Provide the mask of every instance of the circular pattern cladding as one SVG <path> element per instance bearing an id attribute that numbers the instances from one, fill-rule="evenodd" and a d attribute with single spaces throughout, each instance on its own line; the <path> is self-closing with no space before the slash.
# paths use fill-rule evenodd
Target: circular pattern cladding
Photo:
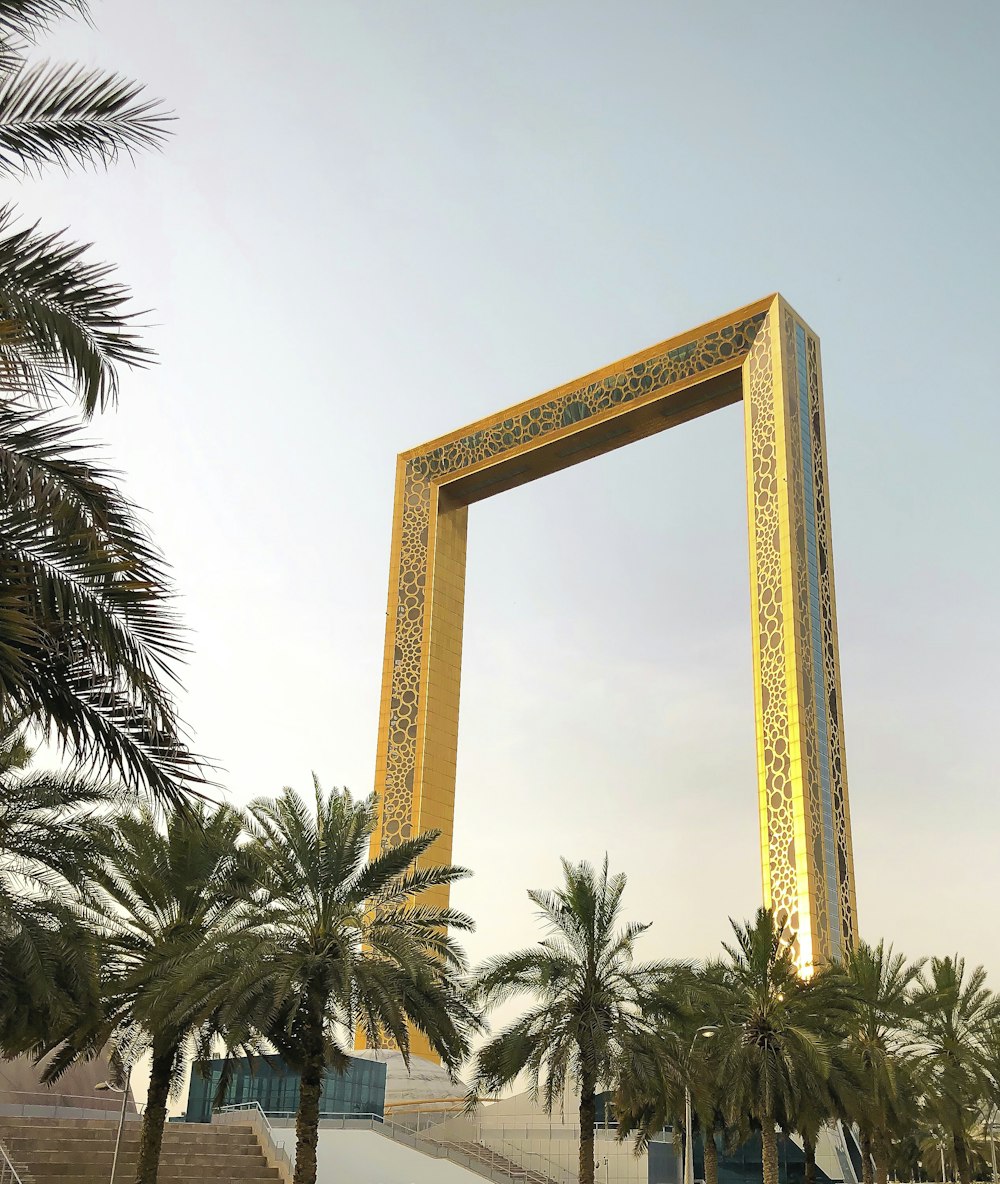
<path id="1" fill-rule="evenodd" d="M 768 853 L 771 900 L 777 921 L 792 935 L 799 929 L 798 897 L 787 698 L 779 503 L 779 479 L 772 357 L 769 327 L 765 325 L 757 335 L 748 360 L 748 378 L 751 426 L 751 454 L 754 512 L 754 548 L 756 564 L 757 625 L 767 811 Z M 794 945 L 798 955 L 797 936 Z"/>
<path id="2" fill-rule="evenodd" d="M 408 465 L 404 485 L 395 628 L 385 781 L 382 791 L 381 814 L 381 849 L 395 846 L 412 835 L 412 805 L 420 688 L 421 652 L 426 589 L 428 532 L 431 490 L 428 481 L 414 473 L 412 465 Z"/>
<path id="3" fill-rule="evenodd" d="M 846 949 L 854 945 L 856 925 L 852 888 L 853 872 L 849 833 L 839 675 L 830 537 L 830 526 L 825 467 L 825 440 L 819 379 L 818 345 L 810 335 L 807 339 L 807 361 L 810 412 L 813 418 L 813 460 L 816 488 L 816 519 L 821 598 L 820 611 L 823 640 L 823 661 L 825 681 L 829 696 L 828 707 L 829 743 L 842 941 Z"/>
<path id="4" fill-rule="evenodd" d="M 532 441 L 614 407 L 626 405 L 659 390 L 747 354 L 767 314 L 759 313 L 599 380 L 539 403 L 514 417 L 508 417 L 408 460 L 404 477 L 393 662 L 385 777 L 381 809 L 381 844 L 384 850 L 411 835 L 418 739 L 429 521 L 433 482 Z"/>
<path id="5" fill-rule="evenodd" d="M 761 313 L 704 335 L 700 338 L 645 360 L 607 377 L 591 382 L 431 450 L 419 458 L 424 474 L 433 479 L 453 475 L 480 462 L 499 458 L 503 453 L 612 408 L 625 405 L 724 363 L 744 357 L 749 351 L 767 314 Z"/>
<path id="6" fill-rule="evenodd" d="M 822 888 L 826 881 L 821 785 L 820 755 L 814 687 L 809 673 L 814 671 L 807 550 L 805 498 L 814 494 L 806 489 L 801 445 L 802 431 L 796 357 L 795 320 L 786 309 L 783 326 L 785 356 L 789 362 L 785 371 L 785 394 L 786 436 L 790 443 L 787 453 L 789 465 L 790 521 L 795 524 L 793 545 L 795 602 L 798 606 L 795 624 L 800 676 L 798 701 L 807 823 L 807 848 L 805 854 L 809 864 L 809 882 L 816 887 L 810 902 L 814 952 L 830 949 L 830 920 L 827 893 Z"/>

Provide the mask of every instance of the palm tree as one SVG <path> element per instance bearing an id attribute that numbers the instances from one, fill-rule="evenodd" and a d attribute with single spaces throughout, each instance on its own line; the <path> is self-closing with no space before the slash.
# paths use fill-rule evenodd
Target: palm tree
<path id="1" fill-rule="evenodd" d="M 579 1091 L 579 1184 L 593 1184 L 596 1093 L 599 1083 L 613 1089 L 621 1076 L 625 1058 L 646 1046 L 653 1033 L 653 1021 L 645 1015 L 647 1001 L 668 967 L 662 963 L 635 963 L 634 942 L 649 926 L 633 922 L 619 926 L 626 876 L 609 874 L 607 856 L 599 872 L 586 862 L 574 864 L 562 859 L 564 885 L 553 891 L 530 891 L 546 933 L 539 946 L 491 959 L 476 972 L 477 998 L 488 1008 L 521 994 L 534 998 L 534 1004 L 524 1015 L 491 1039 L 476 1056 L 476 1091 L 494 1093 L 510 1085 L 525 1070 L 534 1091 L 550 1110 L 572 1076 Z"/>
<path id="2" fill-rule="evenodd" d="M 126 287 L 113 280 L 109 266 L 88 260 L 86 249 L 62 237 L 16 226 L 12 208 L 0 207 L 0 521 L 0 717 L 26 717 L 53 735 L 74 759 L 118 774 L 130 785 L 143 785 L 167 803 L 202 781 L 198 763 L 186 749 L 173 701 L 174 668 L 183 648 L 164 563 L 128 502 L 83 446 L 77 420 L 51 418 L 53 405 L 74 398 L 87 418 L 117 398 L 119 366 L 141 366 L 151 361 L 151 352 L 139 341 Z M 0 176 L 15 177 L 51 166 L 110 162 L 163 142 L 167 117 L 138 85 L 113 75 L 71 66 L 27 65 L 21 51 L 61 15 L 88 15 L 84 0 L 10 0 L 0 6 Z"/>
<path id="3" fill-rule="evenodd" d="M 33 754 L 20 730 L 8 723 L 0 732 L 0 1048 L 8 1057 L 27 1050 L 83 1007 L 91 1006 L 96 998 L 96 964 L 89 932 L 72 905 L 87 898 L 90 881 L 98 866 L 111 813 L 121 805 L 121 793 L 116 787 L 92 781 L 74 772 L 54 773 L 30 768 Z"/>
<path id="4" fill-rule="evenodd" d="M 821 1130 L 829 1122 L 847 1116 L 861 1091 L 861 1082 L 856 1060 L 850 1048 L 842 1041 L 832 1041 L 829 1046 L 829 1068 L 827 1078 L 819 1091 L 798 1093 L 789 1128 L 801 1137 L 804 1160 L 803 1184 L 815 1184 L 817 1177 L 816 1151 Z M 867 1167 L 862 1169 L 870 1174 L 870 1158 Z"/>
<path id="5" fill-rule="evenodd" d="M 855 1005 L 847 1030 L 847 1046 L 858 1072 L 858 1089 L 852 1092 L 850 1110 L 860 1132 L 864 1184 L 872 1184 L 872 1164 L 874 1160 L 878 1184 L 887 1184 L 892 1142 L 902 1128 L 900 1119 L 906 1100 L 907 1059 L 911 1045 L 907 1025 L 913 1014 L 911 992 L 923 966 L 923 961 L 911 964 L 882 940 L 875 947 L 862 941 L 845 955 L 844 970 L 850 982 Z"/>
<path id="6" fill-rule="evenodd" d="M 245 836 L 243 815 L 226 804 L 213 809 L 198 803 L 167 813 L 164 825 L 145 804 L 119 820 L 98 879 L 104 905 L 93 914 L 99 937 L 102 1008 L 79 1018 L 74 1026 L 51 1042 L 59 1047 L 47 1076 L 54 1080 L 73 1060 L 107 1046 L 128 1066 L 145 1053 L 151 1054 L 151 1073 L 136 1168 L 135 1184 L 155 1184 L 169 1095 L 180 1085 L 187 1060 L 209 1056 L 213 1040 L 220 1037 L 230 1047 L 256 1051 L 257 1045 L 246 1036 L 246 1002 L 236 987 L 251 951 L 250 936 L 261 917 L 256 896 L 259 874 L 251 850 L 240 840 Z"/>
<path id="7" fill-rule="evenodd" d="M 652 1136 L 667 1126 L 673 1126 L 677 1146 L 681 1147 L 680 1132 L 693 1149 L 695 1131 L 702 1135 L 706 1184 L 718 1184 L 718 1138 L 728 1147 L 749 1136 L 747 1127 L 740 1130 L 728 1125 L 724 1108 L 725 1084 L 720 1078 L 713 1040 L 718 991 L 725 978 L 725 968 L 716 960 L 698 966 L 677 964 L 660 980 L 646 1004 L 645 1015 L 655 1024 L 651 1036 L 641 1038 L 638 1046 L 627 1049 L 614 1098 L 621 1139 L 635 1131 L 637 1151 L 645 1148 Z M 687 1132 L 685 1086 L 691 1093 L 693 1129 Z"/>
<path id="8" fill-rule="evenodd" d="M 956 957 L 933 958 L 914 989 L 913 1002 L 917 1012 L 914 1027 L 919 1046 L 919 1054 L 927 1069 L 930 1084 L 929 1105 L 934 1119 L 944 1131 L 951 1144 L 960 1184 L 970 1184 L 972 1176 L 970 1147 L 989 1088 L 989 1079 L 984 1060 L 991 1026 L 1000 1020 L 1000 998 L 986 988 L 986 971 L 980 966 L 967 975 L 964 958 Z"/>
<path id="9" fill-rule="evenodd" d="M 1000 1133 L 1000 1018 L 988 1024 L 983 1040 L 982 1064 L 986 1074 L 984 1103 L 983 1107 L 991 1167 L 995 1167 L 997 1154 L 996 1145 L 996 1138 Z"/>
<path id="10" fill-rule="evenodd" d="M 842 977 L 834 971 L 819 970 L 809 982 L 799 977 L 790 946 L 770 911 L 761 907 L 751 924 L 731 922 L 736 940 L 734 945 L 725 945 L 727 974 L 716 996 L 716 1013 L 721 1019 L 714 1043 L 720 1077 L 726 1084 L 728 1119 L 736 1125 L 749 1119 L 761 1127 L 764 1184 L 778 1184 L 777 1126 L 792 1126 L 801 1099 L 809 1095 L 824 1097 L 831 1070 L 832 1055 L 852 1006 Z"/>
<path id="11" fill-rule="evenodd" d="M 287 787 L 277 799 L 255 801 L 250 808 L 250 827 L 269 900 L 267 932 L 247 974 L 248 988 L 257 987 L 256 1021 L 261 1031 L 300 1078 L 300 1098 L 296 1121 L 295 1184 L 314 1184 L 320 1098 L 326 1073 L 347 1067 L 346 1043 L 359 1028 L 371 1048 L 392 1041 L 409 1064 L 411 1026 L 423 1035 L 448 1069 L 454 1071 L 468 1053 L 468 1039 L 478 1022 L 463 993 L 464 954 L 448 930 L 470 930 L 474 923 L 461 912 L 420 902 L 420 894 L 468 875 L 461 867 L 417 865 L 438 836 L 428 831 L 368 860 L 368 848 L 377 817 L 375 797 L 356 802 L 347 790 L 324 792 L 315 777 L 312 804 Z"/>

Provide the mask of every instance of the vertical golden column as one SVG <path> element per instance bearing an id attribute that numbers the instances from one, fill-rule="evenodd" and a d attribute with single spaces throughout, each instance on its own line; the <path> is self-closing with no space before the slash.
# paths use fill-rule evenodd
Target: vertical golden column
<path id="1" fill-rule="evenodd" d="M 820 598 L 822 684 L 828 710 L 829 743 L 828 748 L 830 804 L 834 843 L 827 859 L 836 874 L 836 894 L 838 899 L 840 952 L 852 947 L 857 943 L 857 908 L 844 741 L 843 702 L 840 674 L 834 571 L 827 474 L 827 458 L 819 343 L 815 335 L 803 326 L 806 347 L 804 365 L 808 390 L 808 402 L 812 419 L 812 431 L 817 557 Z M 836 921 L 834 917 L 831 936 L 836 941 Z"/>
<path id="2" fill-rule="evenodd" d="M 783 300 L 777 297 L 743 367 L 750 533 L 751 587 L 757 728 L 760 825 L 765 900 L 795 942 L 796 959 L 805 972 L 839 954 L 854 941 L 854 896 L 842 737 L 823 428 L 819 390 L 818 343 Z"/>
<path id="3" fill-rule="evenodd" d="M 427 863 L 446 864 L 452 860 L 452 848 L 464 608 L 468 509 L 464 506 L 448 506 L 445 491 L 437 489 L 438 509 L 433 517 L 431 555 L 428 571 L 430 602 L 425 630 L 426 644 L 426 668 L 418 732 L 416 773 L 413 806 L 414 832 L 438 830 L 442 833 L 424 858 Z M 443 908 L 448 904 L 449 892 L 447 886 L 427 892 L 427 902 Z"/>
<path id="4" fill-rule="evenodd" d="M 812 963 L 813 946 L 807 871 L 804 848 L 804 816 L 801 783 L 795 663 L 795 606 L 788 560 L 792 534 L 788 484 L 788 463 L 778 299 L 774 301 L 743 366 L 750 546 L 752 643 L 754 659 L 760 829 L 765 905 L 774 909 L 779 923 L 795 936 L 796 957 L 800 964 Z"/>
<path id="5" fill-rule="evenodd" d="M 450 504 L 447 493 L 429 477 L 424 458 L 405 454 L 398 461 L 375 788 L 379 796 L 379 818 L 371 843 L 371 857 L 405 839 L 429 829 L 442 832 L 423 859 L 429 864 L 451 862 L 460 688 L 468 507 Z M 437 1061 L 426 1039 L 419 1032 L 411 1032 L 411 1050 L 414 1055 Z M 426 903 L 446 907 L 450 894 L 446 886 L 426 892 Z M 356 1047 L 366 1047 L 359 1032 Z"/>

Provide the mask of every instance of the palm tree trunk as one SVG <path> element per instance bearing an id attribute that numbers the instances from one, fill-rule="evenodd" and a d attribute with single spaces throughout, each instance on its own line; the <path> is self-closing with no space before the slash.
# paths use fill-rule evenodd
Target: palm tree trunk
<path id="1" fill-rule="evenodd" d="M 804 1184 L 816 1184 L 816 1142 L 811 1134 L 803 1133 L 804 1173 Z"/>
<path id="2" fill-rule="evenodd" d="M 763 1172 L 763 1184 L 779 1184 L 778 1154 L 777 1137 L 774 1120 L 765 1118 L 761 1124 Z"/>
<path id="3" fill-rule="evenodd" d="M 707 1128 L 703 1131 L 704 1147 L 705 1184 L 718 1184 L 718 1152 L 715 1140 L 715 1131 Z"/>
<path id="4" fill-rule="evenodd" d="M 862 1162 L 862 1173 L 863 1177 L 862 1184 L 874 1184 L 872 1159 L 873 1153 L 872 1139 L 870 1131 L 866 1128 L 861 1128 L 860 1147 Z"/>
<path id="5" fill-rule="evenodd" d="M 882 1139 L 876 1139 L 874 1146 L 875 1172 L 876 1184 L 888 1184 L 889 1170 L 889 1149 Z"/>
<path id="6" fill-rule="evenodd" d="M 319 1110 L 325 1072 L 325 1065 L 322 1053 L 313 1053 L 306 1062 L 301 1073 L 299 1101 L 296 1117 L 296 1157 L 293 1184 L 316 1184 Z"/>
<path id="7" fill-rule="evenodd" d="M 960 1184 L 971 1184 L 971 1175 L 969 1163 L 968 1147 L 963 1134 L 955 1133 L 954 1138 L 954 1149 L 957 1173 Z"/>
<path id="8" fill-rule="evenodd" d="M 579 1112 L 580 1126 L 579 1173 L 579 1184 L 594 1184 L 595 1176 L 595 1147 L 594 1128 L 596 1117 L 596 1081 L 588 1075 L 581 1083 L 581 1094 Z"/>
<path id="9" fill-rule="evenodd" d="M 172 1073 L 177 1053 L 176 1046 L 166 1050 L 159 1050 L 154 1046 L 150 1080 L 146 1107 L 143 1115 L 135 1178 L 135 1184 L 156 1184 Z"/>

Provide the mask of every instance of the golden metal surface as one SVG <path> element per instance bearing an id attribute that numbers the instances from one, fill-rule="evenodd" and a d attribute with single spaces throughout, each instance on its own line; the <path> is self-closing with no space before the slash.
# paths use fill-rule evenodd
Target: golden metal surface
<path id="1" fill-rule="evenodd" d="M 429 856 L 438 862 L 451 859 L 458 726 L 468 504 L 740 400 L 744 400 L 761 846 L 765 902 L 775 909 L 804 972 L 838 954 L 856 938 L 856 909 L 846 782 L 818 339 L 777 294 L 558 388 L 399 455 L 376 776 L 381 808 L 372 853 L 424 829 L 442 831 Z M 429 1057 L 426 1041 L 416 1038 L 413 1052 Z M 443 889 L 433 903 L 448 902 Z"/>

